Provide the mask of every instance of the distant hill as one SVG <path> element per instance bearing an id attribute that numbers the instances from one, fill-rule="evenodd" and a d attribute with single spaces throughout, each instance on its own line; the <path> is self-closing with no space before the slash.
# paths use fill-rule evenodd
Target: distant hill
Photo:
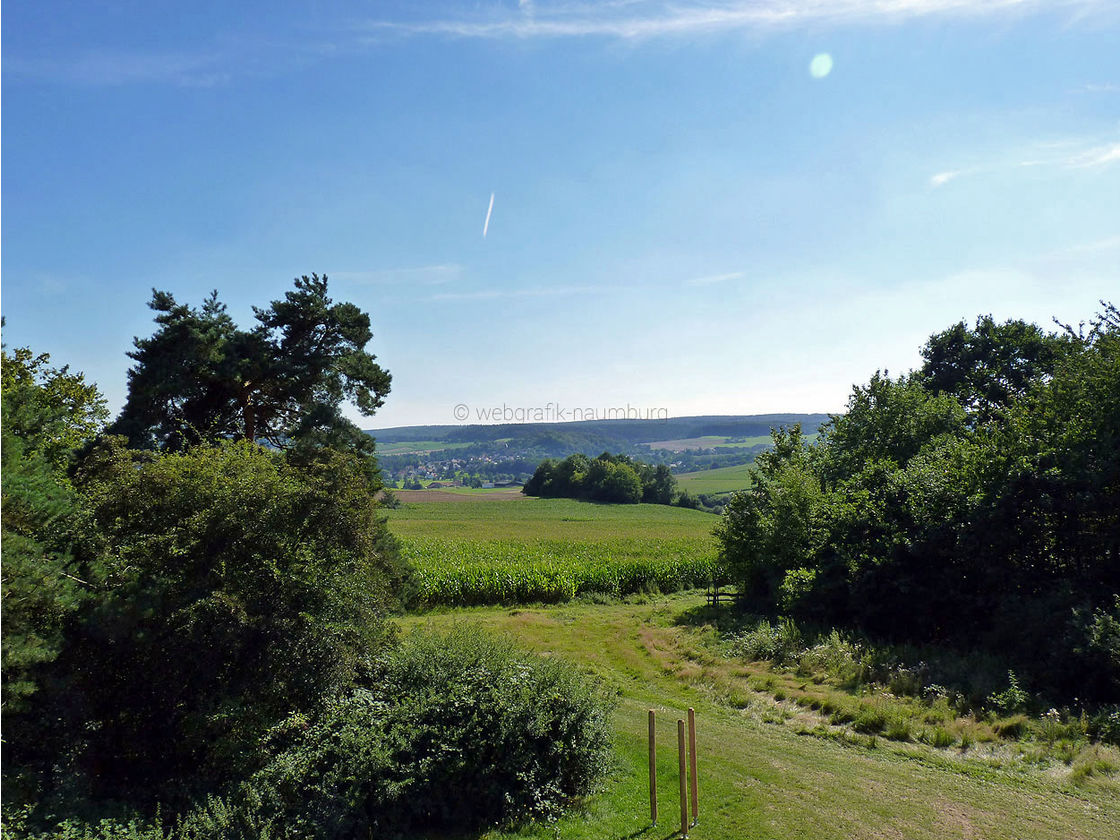
<path id="1" fill-rule="evenodd" d="M 720 415 L 638 420 L 630 419 L 487 425 L 446 425 L 408 426 L 367 430 L 381 445 L 398 444 L 390 448 L 396 453 L 408 452 L 408 448 L 399 444 L 417 443 L 416 451 L 430 451 L 442 444 L 459 447 L 465 445 L 508 444 L 558 455 L 579 451 L 595 455 L 604 450 L 634 452 L 656 442 L 664 449 L 697 448 L 707 443 L 697 439 L 710 438 L 712 446 L 733 445 L 736 440 L 768 436 L 771 428 L 799 423 L 807 434 L 814 432 L 829 419 L 827 414 L 766 414 L 762 415 Z M 688 442 L 679 447 L 669 445 L 676 441 Z"/>

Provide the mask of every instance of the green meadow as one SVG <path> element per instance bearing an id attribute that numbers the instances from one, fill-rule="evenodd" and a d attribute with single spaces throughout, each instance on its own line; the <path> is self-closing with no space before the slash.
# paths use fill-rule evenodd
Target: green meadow
<path id="1" fill-rule="evenodd" d="M 751 484 L 750 475 L 751 464 L 738 465 L 675 475 L 679 489 L 695 494 L 724 494 L 748 488 Z"/>
<path id="2" fill-rule="evenodd" d="M 1078 779 L 1078 761 L 1031 761 L 1021 748 L 1006 744 L 936 746 L 853 734 L 848 728 L 830 725 L 826 716 L 760 684 L 758 666 L 720 651 L 714 628 L 704 623 L 703 594 L 692 593 L 606 604 L 581 603 L 551 607 L 459 610 L 406 618 L 405 628 L 472 626 L 511 636 L 533 650 L 570 659 L 601 679 L 618 695 L 614 742 L 615 766 L 601 792 L 555 823 L 484 834 L 487 839 L 562 838 L 569 840 L 668 840 L 679 822 L 676 764 L 676 722 L 692 706 L 697 713 L 700 819 L 689 835 L 697 840 L 848 840 L 852 838 L 1030 840 L 1098 840 L 1120 834 L 1120 788 L 1113 777 L 1099 774 Z M 657 713 L 659 824 L 652 827 L 649 820 L 646 727 L 649 708 Z M 798 681 L 795 673 L 778 676 L 780 685 Z"/>

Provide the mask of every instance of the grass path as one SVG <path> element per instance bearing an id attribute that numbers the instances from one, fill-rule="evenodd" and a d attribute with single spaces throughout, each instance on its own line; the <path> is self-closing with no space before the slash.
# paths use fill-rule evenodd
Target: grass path
<path id="1" fill-rule="evenodd" d="M 798 733 L 790 725 L 763 722 L 756 707 L 773 701 L 760 695 L 748 701 L 744 670 L 711 654 L 700 641 L 705 629 L 678 624 L 683 613 L 702 604 L 702 595 L 692 594 L 645 603 L 575 604 L 549 608 L 460 610 L 405 619 L 405 627 L 471 624 L 514 635 L 524 646 L 576 660 L 605 679 L 620 692 L 615 728 L 617 768 L 600 795 L 554 825 L 533 827 L 518 833 L 491 832 L 486 838 L 545 837 L 604 840 L 665 840 L 679 821 L 675 772 L 676 721 L 690 705 L 697 711 L 701 817 L 691 836 L 697 840 L 761 840 L 851 838 L 1009 838 L 1070 840 L 1120 837 L 1120 795 L 1114 781 L 1077 786 L 1061 775 L 1037 768 L 996 768 L 949 750 L 884 742 L 874 750 Z M 652 707 L 658 714 L 660 825 L 649 826 L 646 757 L 646 713 Z"/>

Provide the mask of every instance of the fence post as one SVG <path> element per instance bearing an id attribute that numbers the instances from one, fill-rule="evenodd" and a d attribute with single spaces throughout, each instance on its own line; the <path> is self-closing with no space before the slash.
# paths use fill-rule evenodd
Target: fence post
<path id="1" fill-rule="evenodd" d="M 678 719 L 677 723 L 678 737 L 678 761 L 681 816 L 681 836 L 685 838 L 688 836 L 688 808 L 686 788 L 685 728 L 685 721 Z"/>
<path id="2" fill-rule="evenodd" d="M 656 827 L 658 814 L 657 809 L 656 750 L 655 745 L 656 741 L 655 728 L 655 710 L 648 710 L 649 783 L 649 789 L 651 821 Z"/>
<path id="3" fill-rule="evenodd" d="M 696 746 L 695 713 L 693 708 L 688 708 L 688 730 L 690 774 L 690 783 L 692 826 L 696 825 L 698 821 L 698 792 L 697 769 Z"/>

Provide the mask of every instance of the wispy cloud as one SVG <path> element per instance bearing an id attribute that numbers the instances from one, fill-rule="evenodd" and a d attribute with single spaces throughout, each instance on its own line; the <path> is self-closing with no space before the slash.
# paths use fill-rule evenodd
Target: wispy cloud
<path id="1" fill-rule="evenodd" d="M 1108 83 L 1090 83 L 1083 86 L 1080 91 L 1088 93 L 1120 93 L 1120 84 Z"/>
<path id="2" fill-rule="evenodd" d="M 208 51 L 193 53 L 133 53 L 113 51 L 89 51 L 66 59 L 12 55 L 5 57 L 5 72 L 17 76 L 26 76 L 54 81 L 96 86 L 115 86 L 143 82 L 166 83 L 187 87 L 206 87 L 223 83 L 230 78 L 228 66 L 219 53 Z"/>
<path id="3" fill-rule="evenodd" d="M 1065 165 L 1072 168 L 1086 168 L 1103 166 L 1120 160 L 1120 142 L 1091 148 L 1066 158 Z"/>
<path id="4" fill-rule="evenodd" d="M 4 76 L 92 86 L 156 83 L 183 86 L 214 86 L 245 76 L 283 73 L 313 63 L 368 50 L 391 36 L 427 36 L 468 39 L 517 40 L 597 37 L 635 42 L 674 38 L 694 38 L 736 31 L 765 31 L 802 26 L 856 23 L 894 23 L 925 17 L 977 18 L 1057 12 L 1066 15 L 1069 23 L 1118 18 L 1115 0 L 678 0 L 614 0 L 546 3 L 539 0 L 518 0 L 517 6 L 485 4 L 457 14 L 425 17 L 428 4 L 415 4 L 412 16 L 390 16 L 357 20 L 343 20 L 308 31 L 287 31 L 273 38 L 243 33 L 228 33 L 207 43 L 164 52 L 126 51 L 95 47 L 70 53 L 28 55 L 9 49 L 4 56 Z M 1110 85 L 1088 85 L 1085 90 L 1108 90 Z"/>
<path id="5" fill-rule="evenodd" d="M 491 8 L 481 15 L 403 21 L 383 19 L 368 20 L 361 25 L 366 31 L 486 39 L 508 39 L 601 37 L 630 40 L 699 35 L 729 31 L 793 26 L 804 23 L 889 22 L 932 16 L 978 17 L 1009 13 L 1026 14 L 1057 10 L 1081 17 L 1108 4 L 1109 0 L 731 0 L 722 3 L 704 2 L 665 3 L 658 0 L 637 0 L 625 3 L 536 5 L 530 0 L 520 0 L 517 12 L 509 8 Z"/>
<path id="6" fill-rule="evenodd" d="M 329 274 L 332 279 L 355 285 L 374 285 L 389 284 L 431 286 L 446 284 L 459 278 L 464 272 L 463 266 L 455 263 L 446 263 L 402 268 L 378 269 L 361 271 L 336 271 Z"/>
<path id="7" fill-rule="evenodd" d="M 929 182 L 932 187 L 938 187 L 942 186 L 950 181 L 955 179 L 964 173 L 964 170 L 949 170 L 937 173 L 930 177 Z"/>
<path id="8" fill-rule="evenodd" d="M 1120 162 L 1120 142 L 1103 140 L 1099 137 L 1089 138 L 1074 138 L 1033 144 L 1025 148 L 1018 148 L 989 163 L 965 168 L 943 170 L 930 176 L 928 183 L 931 188 L 938 188 L 967 175 L 1004 172 L 1018 168 L 1037 168 L 1063 170 L 1075 170 L 1101 168 Z"/>
<path id="9" fill-rule="evenodd" d="M 556 287 L 542 287 L 527 289 L 487 289 L 468 292 L 459 292 L 437 293 L 427 299 L 433 301 L 455 301 L 553 297 L 560 297 L 599 294 L 609 290 L 599 286 L 558 286 Z M 619 287 L 614 287 L 609 291 L 617 291 Z"/>
<path id="10" fill-rule="evenodd" d="M 730 281 L 740 279 L 746 275 L 743 271 L 734 272 L 696 277 L 691 278 L 685 281 L 685 286 L 698 287 L 708 286 Z"/>

